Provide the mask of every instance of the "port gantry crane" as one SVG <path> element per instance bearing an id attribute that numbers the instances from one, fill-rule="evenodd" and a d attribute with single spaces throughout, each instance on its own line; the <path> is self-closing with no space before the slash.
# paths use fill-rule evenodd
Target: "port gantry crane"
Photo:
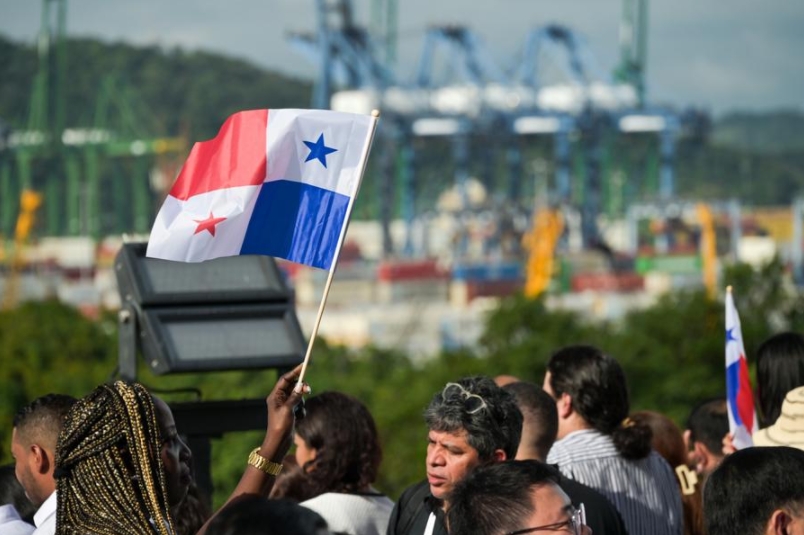
<path id="1" fill-rule="evenodd" d="M 65 97 L 68 63 L 68 45 L 66 38 L 67 0 L 42 0 L 42 20 L 38 40 L 38 68 L 34 79 L 27 123 L 24 128 L 11 129 L 0 146 L 0 232 L 10 235 L 20 208 L 18 201 L 23 191 L 39 191 L 43 194 L 44 230 L 48 235 L 88 235 L 97 239 L 109 232 L 147 232 L 153 213 L 152 193 L 149 184 L 149 172 L 155 157 L 184 153 L 186 142 L 178 137 L 154 137 L 142 123 L 149 113 L 138 102 L 134 90 L 115 73 L 108 73 L 99 83 L 94 110 L 85 110 L 84 124 L 68 125 Z"/>
<path id="2" fill-rule="evenodd" d="M 377 134 L 392 140 L 384 145 L 396 152 L 397 174 L 393 172 L 393 156 L 384 155 L 382 209 L 386 254 L 393 250 L 388 229 L 393 212 L 392 193 L 399 185 L 402 192 L 402 213 L 409 229 L 403 252 L 411 254 L 413 220 L 422 213 L 417 204 L 416 154 L 413 149 L 416 138 L 449 137 L 456 185 L 461 191 L 473 163 L 493 159 L 491 151 L 504 152 L 507 165 L 507 190 L 509 202 L 521 201 L 523 145 L 534 136 L 552 140 L 554 165 L 551 192 L 552 207 L 579 213 L 583 246 L 606 248 L 596 224 L 605 207 L 621 212 L 635 198 L 673 199 L 675 192 L 673 169 L 676 139 L 684 125 L 675 110 L 648 105 L 645 96 L 647 25 L 647 0 L 624 0 L 621 33 L 621 59 L 614 81 L 596 66 L 590 46 L 569 27 L 553 24 L 534 28 L 525 37 L 521 54 L 501 68 L 484 47 L 481 39 L 469 28 L 457 26 L 433 26 L 425 32 L 422 55 L 412 80 L 403 82 L 376 54 L 371 35 L 353 20 L 350 0 L 316 0 L 319 20 L 317 35 L 300 41 L 297 35 L 291 40 L 315 57 L 320 67 L 314 106 L 366 113 L 378 107 L 386 118 Z M 651 156 L 639 172 L 617 153 L 617 143 L 635 136 L 651 139 Z M 626 186 L 615 187 L 612 178 L 626 176 Z M 483 135 L 485 143 L 481 149 L 470 141 Z M 655 169 L 658 179 L 643 177 Z M 494 170 L 489 164 L 479 167 Z"/>

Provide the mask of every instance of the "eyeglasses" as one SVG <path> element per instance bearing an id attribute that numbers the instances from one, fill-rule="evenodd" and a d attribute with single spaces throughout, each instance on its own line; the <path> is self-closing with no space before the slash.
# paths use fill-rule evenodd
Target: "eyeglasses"
<path id="1" fill-rule="evenodd" d="M 574 535 L 583 535 L 582 527 L 586 526 L 585 508 L 582 502 L 578 508 L 570 506 L 570 519 L 557 523 L 518 530 L 506 533 L 506 535 L 519 535 L 541 531 L 558 531 L 567 528 Z"/>
<path id="2" fill-rule="evenodd" d="M 458 383 L 451 382 L 446 384 L 442 392 L 442 398 L 446 399 L 449 395 L 450 392 L 457 391 L 463 397 L 464 403 L 464 410 L 469 414 L 474 414 L 488 407 L 485 401 L 481 396 L 472 393 Z"/>

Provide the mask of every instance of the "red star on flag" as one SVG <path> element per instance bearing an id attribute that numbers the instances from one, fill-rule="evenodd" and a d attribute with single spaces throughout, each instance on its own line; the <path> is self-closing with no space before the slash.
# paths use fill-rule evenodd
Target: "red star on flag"
<path id="1" fill-rule="evenodd" d="M 194 233 L 197 234 L 205 230 L 209 232 L 212 236 L 215 236 L 215 226 L 219 223 L 228 219 L 224 217 L 215 217 L 211 211 L 207 219 L 197 220 L 192 220 L 198 223 L 198 225 Z"/>

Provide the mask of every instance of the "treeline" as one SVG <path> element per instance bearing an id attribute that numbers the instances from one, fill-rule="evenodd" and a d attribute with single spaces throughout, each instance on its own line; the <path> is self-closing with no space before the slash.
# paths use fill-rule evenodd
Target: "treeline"
<path id="1" fill-rule="evenodd" d="M 761 113 L 733 112 L 721 118 L 717 123 L 712 138 L 713 144 L 762 153 L 783 153 L 804 150 L 804 111 L 793 109 L 771 112 Z"/>
<path id="2" fill-rule="evenodd" d="M 177 48 L 166 50 L 155 46 L 139 47 L 121 43 L 108 44 L 92 39 L 66 39 L 65 50 L 67 79 L 62 88 L 65 100 L 65 122 L 67 126 L 94 126 L 94 113 L 102 84 L 112 76 L 117 87 L 126 88 L 127 102 L 118 103 L 136 111 L 141 125 L 156 136 L 183 135 L 193 142 L 214 136 L 225 118 L 236 110 L 259 108 L 309 107 L 312 83 L 291 78 L 256 66 L 246 61 L 228 58 L 211 52 L 187 51 Z M 37 61 L 35 47 L 16 44 L 0 36 L 0 117 L 13 127 L 22 128 L 26 125 Z"/>
<path id="3" fill-rule="evenodd" d="M 786 148 L 768 152 L 732 146 L 711 143 L 698 147 L 681 144 L 676 165 L 677 191 L 682 197 L 694 199 L 717 200 L 737 199 L 748 206 L 788 205 L 797 195 L 804 195 L 804 147 L 793 149 Z M 771 139 L 770 133 L 765 139 Z"/>
<path id="4" fill-rule="evenodd" d="M 415 363 L 398 351 L 370 347 L 356 352 L 317 341 L 307 379 L 316 393 L 334 389 L 354 395 L 366 403 L 376 419 L 385 450 L 379 488 L 394 498 L 409 483 L 423 478 L 426 437 L 422 413 L 429 400 L 448 381 L 473 374 L 510 374 L 541 384 L 547 359 L 556 349 L 568 344 L 590 343 L 602 348 L 621 362 L 629 380 L 632 410 L 648 409 L 662 411 L 682 425 L 690 408 L 700 399 L 725 395 L 724 308 L 721 300 L 709 300 L 702 292 L 668 294 L 648 309 L 631 313 L 616 323 L 592 323 L 581 314 L 547 310 L 543 301 L 516 296 L 505 300 L 489 315 L 483 336 L 476 346 L 439 354 Z M 16 310 L 0 314 L 0 462 L 9 462 L 11 419 L 17 408 L 36 397 L 54 391 L 81 396 L 115 374 L 117 346 L 116 324 L 113 317 L 91 322 L 76 311 L 54 302 L 26 304 Z M 726 269 L 723 282 L 734 286 L 749 363 L 753 363 L 756 348 L 769 334 L 789 329 L 804 333 L 804 299 L 788 292 L 784 270 L 778 261 L 757 271 L 742 264 Z M 228 372 L 154 377 L 141 368 L 140 380 L 169 401 L 189 401 L 188 388 L 200 391 L 204 400 L 219 399 L 265 398 L 275 382 L 275 372 Z M 228 434 L 213 443 L 213 475 L 218 503 L 227 496 L 241 474 L 247 454 L 261 438 L 261 432 Z M 184 393 L 168 393 L 172 389 L 184 389 Z"/>

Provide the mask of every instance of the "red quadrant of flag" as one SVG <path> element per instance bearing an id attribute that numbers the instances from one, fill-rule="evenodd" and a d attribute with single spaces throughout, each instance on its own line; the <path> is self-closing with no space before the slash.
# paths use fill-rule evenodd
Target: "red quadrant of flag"
<path id="1" fill-rule="evenodd" d="M 170 192 L 171 196 L 181 200 L 186 200 L 196 195 L 221 189 L 242 186 L 250 186 L 262 184 L 266 175 L 266 128 L 268 117 L 268 110 L 252 110 L 237 113 L 228 118 L 215 138 L 195 144 Z"/>
<path id="2" fill-rule="evenodd" d="M 751 386 L 748 366 L 745 356 L 742 354 L 739 362 L 739 386 L 736 398 L 737 411 L 739 415 L 739 419 L 748 430 L 754 430 L 754 412 L 755 414 L 754 400 Z"/>

